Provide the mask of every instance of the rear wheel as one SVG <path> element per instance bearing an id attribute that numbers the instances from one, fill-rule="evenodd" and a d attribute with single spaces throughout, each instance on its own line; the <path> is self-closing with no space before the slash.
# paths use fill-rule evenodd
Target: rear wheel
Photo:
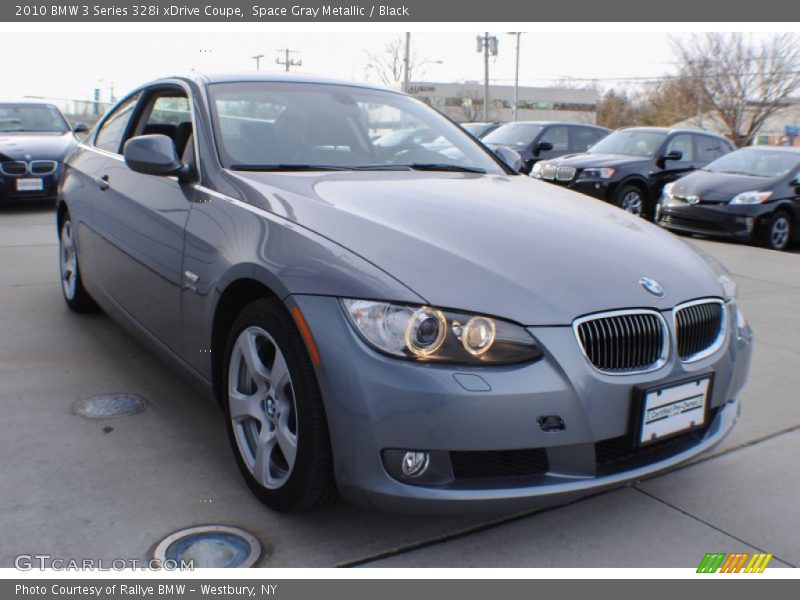
<path id="1" fill-rule="evenodd" d="M 792 239 L 793 231 L 791 218 L 785 211 L 776 211 L 770 219 L 768 225 L 766 233 L 766 246 L 772 249 L 781 251 L 787 249 Z"/>
<path id="2" fill-rule="evenodd" d="M 616 193 L 614 197 L 614 203 L 619 207 L 628 212 L 637 216 L 644 217 L 646 212 L 645 198 L 640 188 L 634 185 L 623 185 Z"/>
<path id="3" fill-rule="evenodd" d="M 324 505 L 336 497 L 329 437 L 321 393 L 305 345 L 284 305 L 276 299 L 261 299 L 246 306 L 235 321 L 229 335 L 225 354 L 224 395 L 229 436 L 239 468 L 250 488 L 261 501 L 274 510 L 285 511 L 309 509 Z"/>
<path id="4" fill-rule="evenodd" d="M 62 294 L 67 305 L 72 310 L 79 313 L 86 313 L 98 310 L 97 305 L 86 290 L 82 282 L 78 255 L 76 249 L 76 242 L 71 219 L 68 213 L 64 213 L 59 232 L 59 263 Z"/>

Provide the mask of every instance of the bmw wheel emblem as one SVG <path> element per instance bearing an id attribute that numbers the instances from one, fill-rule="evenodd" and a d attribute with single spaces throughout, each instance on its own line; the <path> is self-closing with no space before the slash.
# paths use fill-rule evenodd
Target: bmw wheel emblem
<path id="1" fill-rule="evenodd" d="M 639 281 L 640 285 L 648 292 L 655 296 L 660 297 L 664 297 L 664 290 L 662 286 L 655 280 L 651 278 L 646 277 L 642 277 Z"/>

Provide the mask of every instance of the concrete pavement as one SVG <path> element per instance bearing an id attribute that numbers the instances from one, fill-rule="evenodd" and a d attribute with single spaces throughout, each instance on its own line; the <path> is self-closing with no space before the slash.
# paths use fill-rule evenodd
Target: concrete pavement
<path id="1" fill-rule="evenodd" d="M 755 329 L 757 339 L 750 381 L 743 395 L 743 417 L 731 436 L 709 456 L 673 472 L 643 483 L 536 514 L 503 518 L 438 518 L 408 517 L 363 510 L 340 503 L 318 513 L 288 516 L 271 513 L 254 499 L 241 480 L 230 453 L 220 410 L 197 397 L 193 389 L 103 315 L 77 316 L 66 311 L 58 285 L 54 215 L 51 207 L 0 207 L 0 402 L 5 416 L 0 438 L 3 473 L 0 493 L 0 566 L 12 566 L 16 554 L 42 552 L 65 558 L 142 558 L 168 533 L 194 524 L 215 523 L 243 526 L 261 539 L 267 549 L 259 566 L 329 566 L 345 564 L 383 566 L 695 566 L 706 551 L 773 551 L 773 566 L 800 564 L 800 481 L 794 457 L 800 449 L 800 356 L 797 308 L 800 303 L 800 253 L 778 253 L 746 246 L 694 240 L 732 269 L 739 284 L 740 305 Z M 93 422 L 71 413 L 77 400 L 105 392 L 132 392 L 146 397 L 150 408 L 136 416 Z"/>

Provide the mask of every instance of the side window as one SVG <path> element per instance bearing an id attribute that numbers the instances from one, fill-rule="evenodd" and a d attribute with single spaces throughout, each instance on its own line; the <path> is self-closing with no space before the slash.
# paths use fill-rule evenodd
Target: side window
<path id="1" fill-rule="evenodd" d="M 121 144 L 134 108 L 139 98 L 140 94 L 138 93 L 131 96 L 115 109 L 103 123 L 95 136 L 95 146 L 100 149 L 119 154 Z"/>
<path id="2" fill-rule="evenodd" d="M 571 151 L 576 152 L 584 152 L 595 142 L 597 138 L 593 129 L 582 127 L 573 128 L 573 146 Z"/>
<path id="3" fill-rule="evenodd" d="M 553 145 L 552 151 L 569 151 L 569 141 L 568 128 L 565 126 L 555 126 L 548 129 L 544 132 L 538 142 L 547 142 Z"/>
<path id="4" fill-rule="evenodd" d="M 681 162 L 689 162 L 695 160 L 694 156 L 693 141 L 693 136 L 686 134 L 679 134 L 672 138 L 668 144 L 665 151 L 667 155 L 671 152 L 678 151 L 682 153 Z"/>
<path id="5" fill-rule="evenodd" d="M 174 141 L 178 157 L 183 157 L 193 133 L 193 129 L 188 98 L 181 92 L 170 91 L 161 93 L 148 101 L 148 105 L 141 117 L 135 129 L 135 135 L 143 135 L 158 134 L 165 135 Z"/>
<path id="6" fill-rule="evenodd" d="M 715 160 L 730 151 L 729 145 L 726 141 L 708 136 L 699 136 L 695 136 L 697 161 L 708 162 Z"/>

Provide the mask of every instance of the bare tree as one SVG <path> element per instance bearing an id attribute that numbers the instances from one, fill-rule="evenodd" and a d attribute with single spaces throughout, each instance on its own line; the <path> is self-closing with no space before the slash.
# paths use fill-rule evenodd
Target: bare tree
<path id="1" fill-rule="evenodd" d="M 401 37 L 396 37 L 385 43 L 381 52 L 366 51 L 367 60 L 366 69 L 367 76 L 375 75 L 382 84 L 392 87 L 399 87 L 404 79 L 405 40 Z M 430 64 L 431 61 L 419 57 L 412 47 L 409 59 L 409 81 L 413 81 L 415 76 L 419 77 L 423 74 L 425 65 Z"/>
<path id="2" fill-rule="evenodd" d="M 797 36 L 788 33 L 773 36 L 763 41 L 756 41 L 741 33 L 709 33 L 701 35 L 694 35 L 687 39 L 673 38 L 673 48 L 679 61 L 679 76 L 690 83 L 686 92 L 701 112 L 709 112 L 723 123 L 729 136 L 738 147 L 748 145 L 767 119 L 790 102 L 791 96 L 800 90 L 800 45 Z"/>
<path id="3" fill-rule="evenodd" d="M 465 91 L 458 94 L 458 98 L 461 98 L 460 113 L 460 121 L 469 123 L 482 121 L 483 116 L 483 99 L 482 95 L 472 91 Z"/>
<path id="4" fill-rule="evenodd" d="M 596 121 L 598 125 L 613 129 L 617 129 L 621 127 L 630 125 L 636 122 L 637 107 L 634 102 L 625 91 L 619 91 L 612 89 L 608 89 L 601 97 L 598 103 Z"/>

